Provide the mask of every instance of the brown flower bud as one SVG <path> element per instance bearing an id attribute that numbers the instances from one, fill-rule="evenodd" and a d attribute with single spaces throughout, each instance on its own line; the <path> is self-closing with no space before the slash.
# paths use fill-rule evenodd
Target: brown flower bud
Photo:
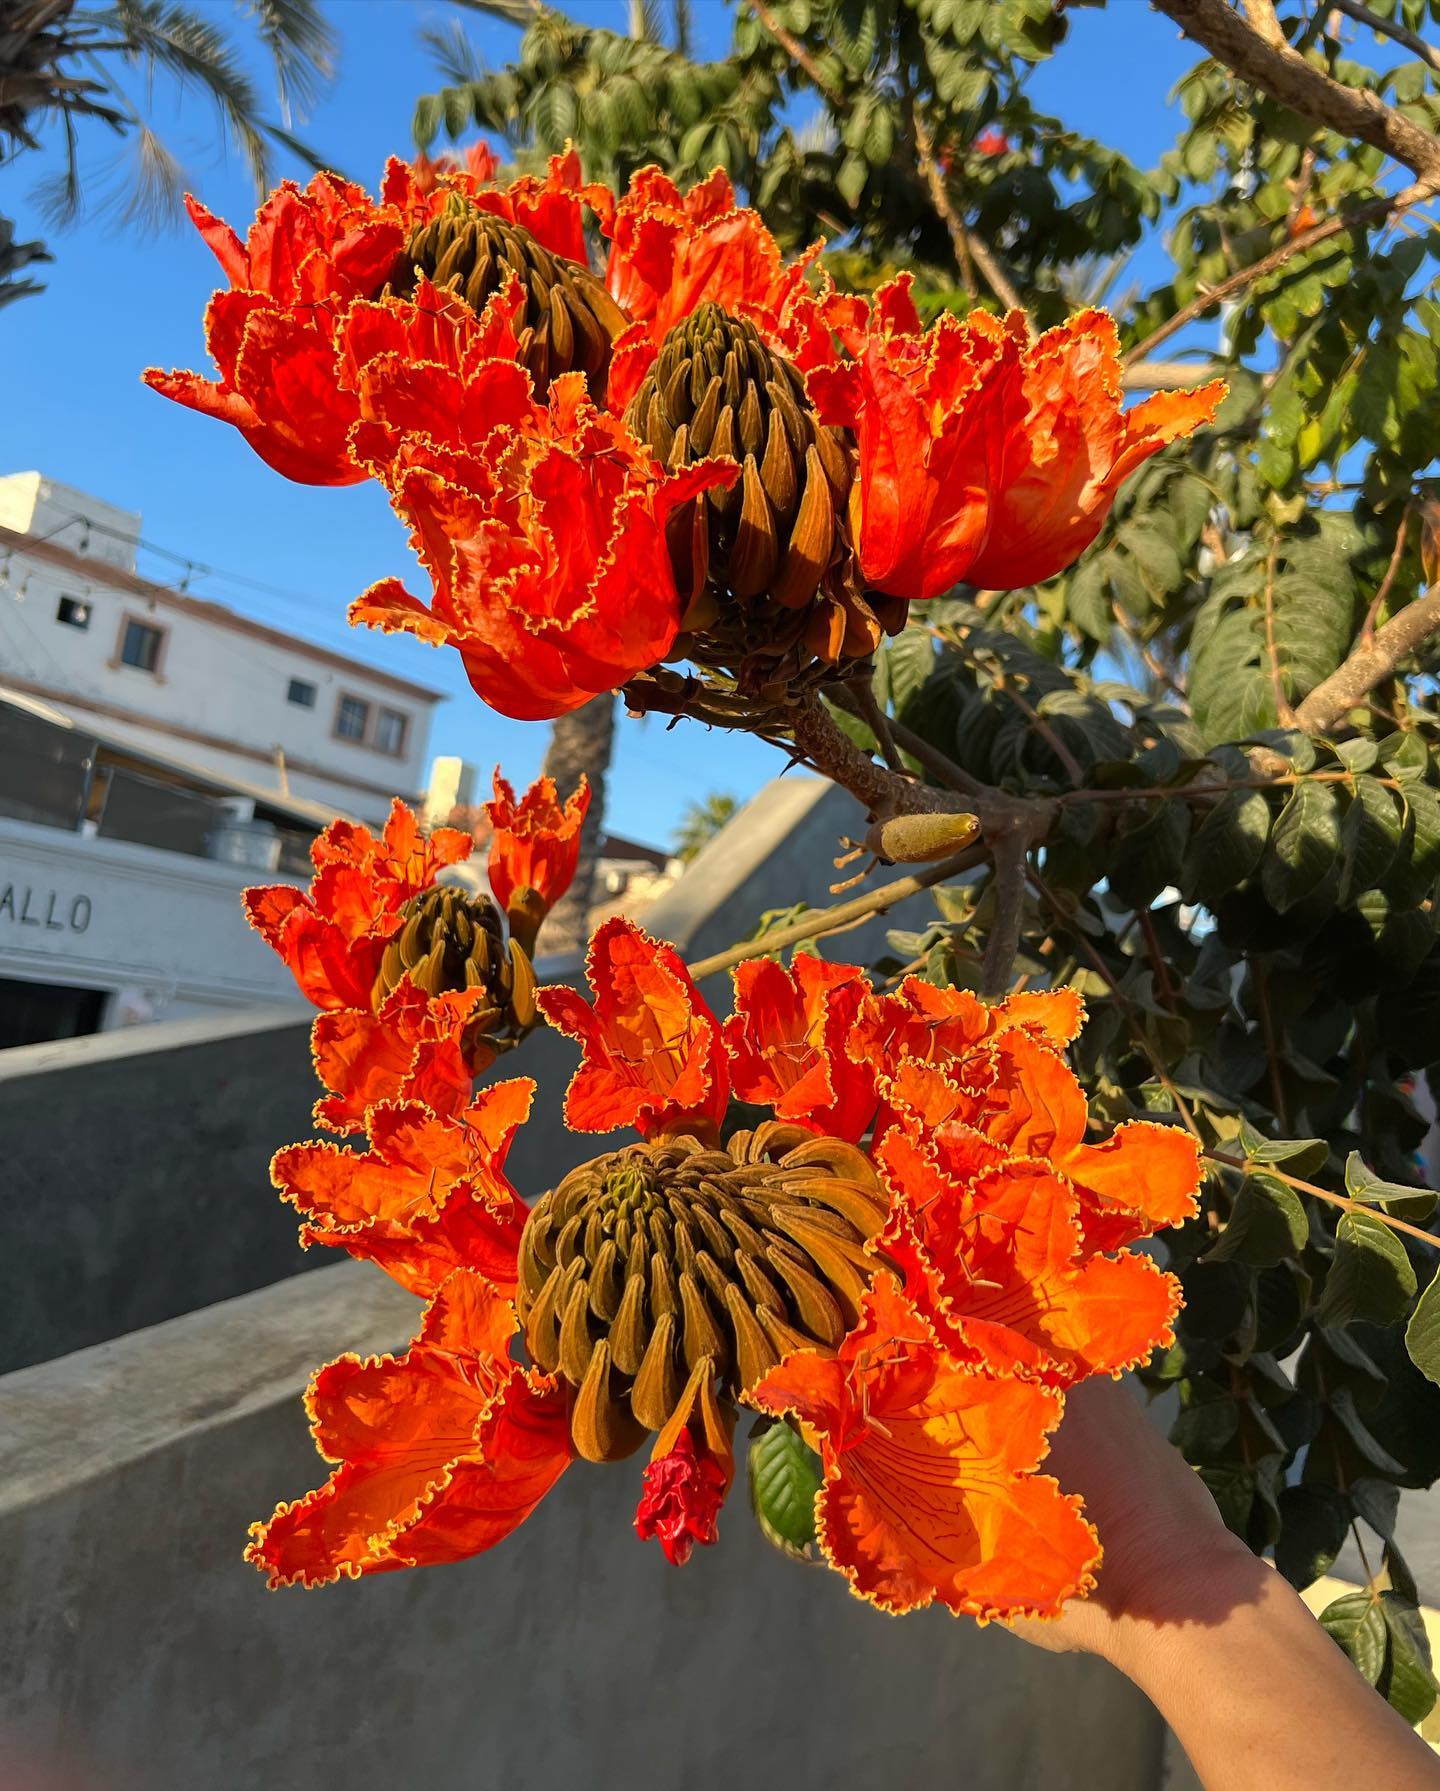
<path id="1" fill-rule="evenodd" d="M 530 373 L 538 396 L 543 399 L 554 378 L 573 369 L 584 373 L 593 400 L 603 403 L 613 341 L 627 321 L 601 282 L 589 270 L 544 248 L 527 230 L 476 207 L 458 195 L 451 195 L 443 212 L 414 231 L 406 250 L 403 269 L 392 278 L 390 289 L 401 297 L 411 295 L 421 272 L 436 285 L 454 290 L 478 313 L 514 274 L 526 295 L 515 327 L 522 361 Z"/>
<path id="2" fill-rule="evenodd" d="M 691 600 L 676 653 L 736 673 L 746 693 L 784 692 L 809 662 L 830 666 L 868 657 L 893 617 L 878 614 L 860 586 L 846 530 L 845 510 L 852 477 L 852 449 L 843 431 L 821 424 L 810 405 L 800 372 L 765 343 L 754 325 L 707 301 L 669 331 L 649 372 L 626 412 L 626 423 L 671 470 L 714 454 L 732 457 L 741 465 L 741 478 L 728 490 L 714 490 L 675 517 L 671 540 L 677 575 Z"/>
<path id="3" fill-rule="evenodd" d="M 437 885 L 408 900 L 400 910 L 403 924 L 386 947 L 372 993 L 374 1008 L 406 977 L 430 997 L 478 988 L 484 991 L 466 1026 L 466 1045 L 478 1061 L 506 1048 L 536 1022 L 535 978 L 528 954 L 512 940 L 507 948 L 499 911 L 486 895 L 472 895 L 458 886 Z"/>
<path id="4" fill-rule="evenodd" d="M 793 1348 L 833 1351 L 858 1318 L 859 1304 L 878 1261 L 864 1249 L 885 1223 L 886 1203 L 868 1159 L 854 1146 L 814 1136 L 793 1125 L 768 1122 L 755 1131 L 736 1134 L 725 1149 L 708 1148 L 689 1137 L 666 1137 L 609 1153 L 573 1171 L 534 1206 L 525 1228 L 519 1255 L 518 1309 L 528 1351 L 538 1366 L 565 1379 L 575 1391 L 571 1412 L 572 1439 L 579 1454 L 595 1462 L 623 1457 L 670 1420 L 692 1377 L 708 1362 L 723 1396 L 735 1398 Z"/>

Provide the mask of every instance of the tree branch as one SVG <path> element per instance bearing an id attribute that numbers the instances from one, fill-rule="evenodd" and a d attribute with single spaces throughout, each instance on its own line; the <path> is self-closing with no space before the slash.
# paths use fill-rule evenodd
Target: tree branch
<path id="1" fill-rule="evenodd" d="M 1431 199 L 1440 187 L 1440 176 L 1419 180 L 1393 195 L 1371 201 L 1347 213 L 1330 218 L 1293 237 L 1257 261 L 1231 275 L 1187 303 L 1147 337 L 1130 349 L 1126 357 L 1127 367 L 1144 361 L 1154 348 L 1217 305 L 1277 270 L 1288 260 L 1347 231 L 1386 221 L 1397 214 Z"/>
<path id="2" fill-rule="evenodd" d="M 802 42 L 780 23 L 764 0 L 742 0 L 764 29 L 785 51 L 806 76 L 810 83 L 833 108 L 843 112 L 848 108 L 845 95 L 827 83 L 818 64 Z"/>
<path id="3" fill-rule="evenodd" d="M 1332 1205 L 1370 1217 L 1435 1249 L 1440 1249 L 1440 1237 L 1393 1216 L 1382 1209 L 1334 1192 L 1287 1173 L 1274 1164 L 1267 1163 L 1262 1166 L 1264 1172 L 1292 1188 Z M 1246 1173 L 1251 1172 L 1255 1166 L 1249 1160 L 1206 1149 L 1203 1154 L 1207 1160 Z M 1422 1194 L 1427 1190 L 1416 1188 L 1416 1194 Z"/>
<path id="4" fill-rule="evenodd" d="M 1377 33 L 1407 47 L 1436 70 L 1440 72 L 1440 53 L 1400 21 L 1381 17 L 1359 0 L 1328 0 L 1334 8 Z"/>
<path id="5" fill-rule="evenodd" d="M 924 870 L 890 881 L 844 903 L 814 911 L 794 923 L 690 964 L 690 974 L 697 982 L 741 962 L 810 939 L 846 929 L 855 922 L 881 913 L 930 887 L 979 864 L 986 853 L 977 843 Z"/>
<path id="6" fill-rule="evenodd" d="M 1222 0 L 1155 0 L 1155 5 L 1232 72 L 1259 87 L 1302 116 L 1374 146 L 1432 184 L 1440 182 L 1440 140 L 1367 90 L 1347 87 L 1305 60 L 1286 40 L 1270 0 L 1245 0 L 1245 19 Z"/>
<path id="7" fill-rule="evenodd" d="M 1027 863 L 1030 838 L 1022 828 L 1014 828 L 999 835 L 993 842 L 993 885 L 995 907 L 982 961 L 980 992 L 987 1000 L 998 1000 L 1008 993 L 1023 921 Z"/>
<path id="8" fill-rule="evenodd" d="M 916 146 L 918 167 L 934 208 L 949 233 L 957 264 L 963 271 L 972 261 L 997 298 L 1009 309 L 1023 310 L 1022 301 L 988 246 L 968 230 L 952 203 L 934 153 L 932 137 L 918 105 L 912 99 L 910 113 Z"/>
<path id="9" fill-rule="evenodd" d="M 1325 733 L 1378 684 L 1394 674 L 1401 660 L 1413 653 L 1428 638 L 1440 631 L 1440 581 L 1375 632 L 1369 645 L 1357 645 L 1339 668 L 1307 695 L 1295 710 L 1295 725 L 1309 733 Z"/>

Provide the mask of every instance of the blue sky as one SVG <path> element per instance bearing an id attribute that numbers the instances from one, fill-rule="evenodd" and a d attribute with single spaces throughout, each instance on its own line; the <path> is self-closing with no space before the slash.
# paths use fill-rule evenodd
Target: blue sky
<path id="1" fill-rule="evenodd" d="M 139 384 L 147 364 L 204 368 L 201 315 L 219 274 L 202 242 L 187 227 L 155 238 L 92 218 L 63 233 L 47 230 L 30 189 L 60 165 L 50 147 L 5 167 L 0 209 L 16 218 L 19 236 L 44 235 L 57 255 L 43 294 L 0 309 L 3 398 L 0 408 L 0 472 L 32 468 L 142 515 L 144 537 L 169 551 L 292 594 L 256 591 L 228 576 L 193 578 L 191 590 L 454 694 L 438 713 L 432 746 L 528 781 L 544 756 L 545 727 L 507 722 L 486 710 L 470 692 L 453 653 L 347 628 L 344 605 L 378 576 L 413 572 L 401 527 L 375 486 L 328 490 L 291 485 L 262 465 L 235 432 L 159 399 Z M 500 62 L 513 52 L 518 30 L 426 0 L 331 0 L 328 10 L 342 38 L 339 80 L 301 132 L 354 177 L 373 183 L 388 152 L 409 153 L 414 98 L 440 84 L 419 31 L 460 17 L 487 61 Z M 1069 42 L 1034 76 L 1034 101 L 1151 167 L 1174 138 L 1179 116 L 1167 93 L 1196 56 L 1170 23 L 1141 0 L 1111 0 L 1107 10 L 1074 10 Z M 744 737 L 709 734 L 687 722 L 669 733 L 654 719 L 623 723 L 607 818 L 616 832 L 663 844 L 689 801 L 717 789 L 748 796 L 781 767 L 774 749 Z M 158 87 L 150 116 L 183 158 L 193 191 L 243 231 L 256 201 L 239 159 L 217 155 L 208 107 Z M 693 0 L 702 51 L 722 54 L 729 37 L 729 0 Z M 569 0 L 571 15 L 625 29 L 625 0 Z M 115 150 L 109 134 L 96 128 L 82 136 L 85 167 L 98 181 Z M 179 577 L 174 561 L 148 556 L 141 568 L 156 578 Z M 202 9 L 237 16 L 228 0 L 200 0 Z"/>

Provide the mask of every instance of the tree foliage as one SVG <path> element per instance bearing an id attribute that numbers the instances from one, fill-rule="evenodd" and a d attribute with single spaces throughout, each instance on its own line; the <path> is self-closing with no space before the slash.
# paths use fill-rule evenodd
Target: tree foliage
<path id="1" fill-rule="evenodd" d="M 64 167 L 38 189 L 42 207 L 55 224 L 71 223 L 96 198 L 124 224 L 154 224 L 178 214 L 186 177 L 178 157 L 151 123 L 151 92 L 157 77 L 210 98 L 225 136 L 241 154 L 261 195 L 273 184 L 273 151 L 278 145 L 318 168 L 322 160 L 289 129 L 293 113 L 304 113 L 334 72 L 335 37 L 316 0 L 247 0 L 242 8 L 273 75 L 279 117 L 272 117 L 247 69 L 241 45 L 211 9 L 164 0 L 108 0 L 107 4 L 81 5 L 74 0 L 16 0 L 0 23 L 0 165 L 39 145 L 50 132 L 58 130 L 64 146 Z M 10 220 L 0 219 L 0 303 L 39 289 L 33 281 L 6 280 L 11 271 L 49 257 L 38 243 L 15 244 Z M 82 129 L 88 122 L 106 126 L 122 147 L 103 182 L 83 177 Z"/>

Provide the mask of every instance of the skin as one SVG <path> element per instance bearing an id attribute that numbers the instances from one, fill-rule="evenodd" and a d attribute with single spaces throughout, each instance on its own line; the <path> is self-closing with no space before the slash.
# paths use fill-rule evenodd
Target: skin
<path id="1" fill-rule="evenodd" d="M 1440 1791 L 1440 1759 L 1357 1673 L 1286 1582 L 1227 1531 L 1204 1484 L 1147 1420 L 1137 1402 L 1117 1383 L 1097 1379 L 1072 1391 L 1047 1464 L 1067 1490 L 1080 1493 L 1107 1549 L 1095 1591 L 1053 1621 L 1016 1623 L 1013 1631 L 1047 1651 L 1095 1653 L 1122 1671 L 1149 1697 L 1176 1733 L 1206 1791 L 1318 1791 L 1364 1783 L 1392 1791 Z"/>

